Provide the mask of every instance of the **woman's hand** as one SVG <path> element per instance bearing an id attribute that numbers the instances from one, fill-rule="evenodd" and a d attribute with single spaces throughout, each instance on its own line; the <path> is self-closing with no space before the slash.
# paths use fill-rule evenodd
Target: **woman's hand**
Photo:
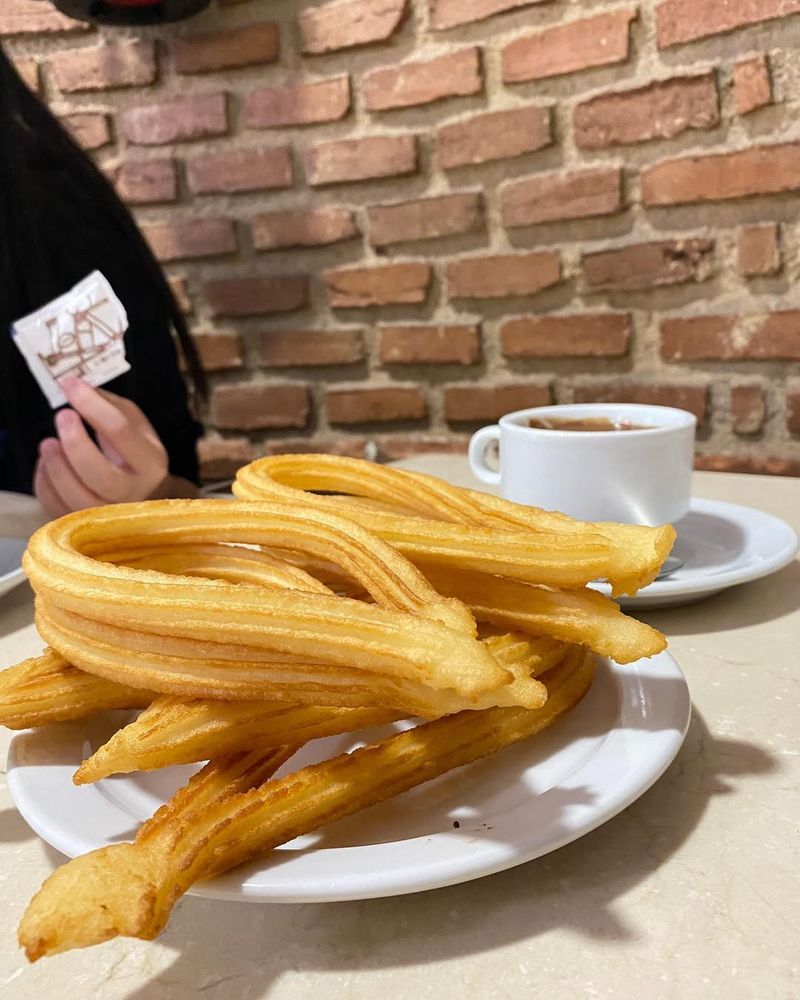
<path id="1" fill-rule="evenodd" d="M 39 457 L 34 479 L 34 492 L 48 515 L 53 518 L 74 510 L 110 503 L 144 500 L 159 492 L 168 476 L 168 455 L 154 429 L 139 407 L 130 401 L 103 390 L 96 389 L 74 377 L 62 379 L 60 384 L 72 408 L 59 410 L 55 420 L 58 438 L 45 438 L 40 444 Z M 93 443 L 80 418 L 96 431 L 98 444 Z"/>

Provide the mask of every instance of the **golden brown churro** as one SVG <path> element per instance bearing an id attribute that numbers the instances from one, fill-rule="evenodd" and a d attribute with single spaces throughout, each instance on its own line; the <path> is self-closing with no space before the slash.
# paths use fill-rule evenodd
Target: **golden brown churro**
<path id="1" fill-rule="evenodd" d="M 125 935 L 149 939 L 161 932 L 177 899 L 193 885 L 319 827 L 541 731 L 577 703 L 591 684 L 595 652 L 626 662 L 661 651 L 666 642 L 659 632 L 624 615 L 612 600 L 584 586 L 598 576 L 608 579 L 616 593 L 633 592 L 654 578 L 674 539 L 673 529 L 584 523 L 445 484 L 431 477 L 330 456 L 281 456 L 256 461 L 238 473 L 235 501 L 151 501 L 71 513 L 34 533 L 23 563 L 36 593 L 36 624 L 51 650 L 0 675 L 0 722 L 12 728 L 82 717 L 112 707 L 145 709 L 84 761 L 75 778 L 78 784 L 120 773 L 209 760 L 208 764 L 142 827 L 133 844 L 117 844 L 69 862 L 51 876 L 28 907 L 18 933 L 29 960 Z M 300 744 L 320 737 L 339 736 L 413 717 L 432 720 L 275 780 L 272 776 Z"/>
<path id="2" fill-rule="evenodd" d="M 48 649 L 42 655 L 26 660 L 14 667 L 0 671 L 0 725 L 13 730 L 32 728 L 58 722 L 80 719 L 104 710 L 145 708 L 156 696 L 151 692 L 137 688 L 126 687 L 89 674 L 71 665 L 52 649 Z"/>
<path id="3" fill-rule="evenodd" d="M 283 455 L 258 460 L 239 470 L 233 490 L 242 499 L 280 499 L 298 504 L 307 490 L 334 491 L 379 502 L 397 510 L 398 514 L 347 503 L 338 497 L 305 495 L 316 509 L 341 513 L 388 541 L 414 561 L 423 560 L 438 565 L 480 570 L 532 583 L 575 589 L 597 578 L 608 579 L 615 594 L 632 593 L 653 581 L 674 543 L 676 533 L 670 525 L 659 528 L 575 521 L 565 515 L 516 504 L 499 498 L 454 487 L 435 477 L 372 465 L 362 460 L 331 456 Z"/>
<path id="4" fill-rule="evenodd" d="M 246 750 L 273 748 L 294 741 L 302 742 L 384 724 L 402 717 L 402 712 L 381 707 L 344 709 L 265 702 L 223 702 L 211 700 L 182 701 L 172 698 L 159 698 L 135 720 L 118 731 L 90 757 L 85 760 L 75 775 L 75 783 L 93 782 L 112 774 L 148 770 L 206 760 Z M 548 695 L 545 686 L 533 677 L 553 667 L 565 654 L 567 647 L 550 639 L 536 639 L 521 633 L 488 637 L 485 641 L 497 659 L 515 675 L 508 702 L 523 701 L 531 708 L 542 707 Z M 430 716 L 448 714 L 445 706 L 430 705 Z"/>
<path id="5" fill-rule="evenodd" d="M 380 681 L 409 680 L 470 698 L 509 682 L 512 678 L 474 637 L 475 625 L 468 610 L 457 600 L 441 598 L 414 567 L 390 548 L 349 522 L 314 511 L 295 513 L 281 506 L 217 501 L 158 501 L 73 513 L 39 530 L 33 536 L 23 562 L 38 598 L 37 623 L 45 640 L 76 666 L 118 682 L 185 697 L 272 698 L 276 683 L 285 687 L 284 700 L 296 700 L 290 686 L 297 685 L 297 701 L 308 700 L 308 683 L 330 686 L 330 674 L 312 669 L 316 666 L 357 670 Z M 92 553 L 110 554 L 116 546 L 130 546 L 131 537 L 159 545 L 169 541 L 194 544 L 220 535 L 243 543 L 272 544 L 331 560 L 347 569 L 377 603 L 373 605 L 321 593 L 281 590 L 132 569 L 92 558 Z M 277 664 L 272 672 L 237 670 L 232 662 L 142 655 L 136 663 L 121 655 L 114 642 L 119 630 L 264 649 L 264 662 Z M 107 640 L 85 638 L 59 616 L 59 611 L 108 630 Z M 286 657 L 308 661 L 284 666 Z"/>
<path id="6" fill-rule="evenodd" d="M 543 708 L 535 710 L 497 708 L 477 713 L 463 713 L 437 720 L 275 780 L 241 790 L 243 768 L 258 768 L 262 759 L 258 753 L 210 764 L 142 827 L 134 843 L 110 846 L 72 860 L 52 874 L 31 902 L 20 925 L 19 938 L 30 961 L 73 948 L 90 946 L 120 935 L 151 939 L 162 931 L 176 902 L 195 882 L 223 872 L 307 832 L 399 794 L 419 784 L 538 733 L 579 701 L 588 689 L 594 672 L 593 654 L 578 651 L 546 677 L 549 696 Z M 275 763 L 268 757 L 267 769 Z"/>

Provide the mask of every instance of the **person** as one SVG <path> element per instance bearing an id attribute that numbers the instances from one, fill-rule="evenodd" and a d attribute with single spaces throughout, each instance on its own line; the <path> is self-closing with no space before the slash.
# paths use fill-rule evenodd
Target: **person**
<path id="1" fill-rule="evenodd" d="M 196 396 L 203 397 L 205 389 L 202 370 L 183 316 L 162 271 L 128 211 L 108 181 L 48 109 L 26 86 L 0 47 L 0 490 L 35 494 L 50 517 L 98 504 L 195 494 L 198 479 L 197 440 L 202 429 L 190 412 L 187 389 L 180 371 L 173 331 L 177 337 Z M 69 405 L 53 412 L 12 339 L 12 323 L 63 294 L 96 269 L 105 275 L 127 312 L 129 324 L 124 340 L 130 371 L 97 390 L 75 377 L 60 382 Z"/>

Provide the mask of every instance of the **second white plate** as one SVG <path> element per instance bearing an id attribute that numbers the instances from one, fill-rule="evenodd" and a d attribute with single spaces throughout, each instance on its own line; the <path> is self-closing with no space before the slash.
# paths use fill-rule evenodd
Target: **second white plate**
<path id="1" fill-rule="evenodd" d="M 602 660 L 591 691 L 574 711 L 540 736 L 492 757 L 448 774 L 399 797 L 288 844 L 260 860 L 193 888 L 196 895 L 227 899 L 272 902 L 315 902 L 359 899 L 417 892 L 477 878 L 532 860 L 584 835 L 624 809 L 656 781 L 677 754 L 689 724 L 690 702 L 686 681 L 671 655 L 665 654 L 622 667 Z M 17 735 L 10 746 L 7 783 L 15 804 L 32 828 L 48 843 L 69 857 L 132 838 L 138 828 L 193 772 L 187 767 L 107 779 L 81 788 L 71 782 L 75 768 L 123 721 L 120 713 Z M 286 766 L 287 771 L 350 749 L 378 733 L 315 741 Z"/>
<path id="2" fill-rule="evenodd" d="M 17 586 L 26 578 L 21 565 L 22 556 L 27 545 L 26 541 L 14 538 L 0 537 L 0 596 Z"/>

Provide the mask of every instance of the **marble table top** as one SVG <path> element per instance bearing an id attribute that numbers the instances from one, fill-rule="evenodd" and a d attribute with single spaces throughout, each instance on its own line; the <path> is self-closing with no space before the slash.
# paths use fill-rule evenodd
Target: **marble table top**
<path id="1" fill-rule="evenodd" d="M 800 565 L 796 562 L 769 578 L 745 585 L 692 606 L 641 614 L 669 636 L 671 650 L 687 676 L 695 710 L 683 751 L 659 782 L 625 812 L 582 839 L 534 862 L 488 878 L 426 893 L 371 901 L 309 905 L 248 905 L 185 897 L 158 942 L 116 940 L 89 951 L 70 953 L 29 966 L 17 946 L 15 928 L 28 900 L 61 857 L 42 843 L 16 813 L 3 783 L 0 792 L 0 993 L 7 998 L 106 1000 L 250 1000 L 458 998 L 647 998 L 651 1000 L 787 1000 L 800 996 L 798 849 L 800 754 L 798 691 L 800 632 Z M 695 494 L 760 507 L 800 527 L 800 480 L 702 473 L 695 477 Z M 24 584 L 0 600 L 0 669 L 39 651 L 29 588 Z M 469 484 L 465 460 L 452 456 L 424 456 L 402 464 Z M 4 761 L 9 734 L 0 730 L 0 760 Z"/>

